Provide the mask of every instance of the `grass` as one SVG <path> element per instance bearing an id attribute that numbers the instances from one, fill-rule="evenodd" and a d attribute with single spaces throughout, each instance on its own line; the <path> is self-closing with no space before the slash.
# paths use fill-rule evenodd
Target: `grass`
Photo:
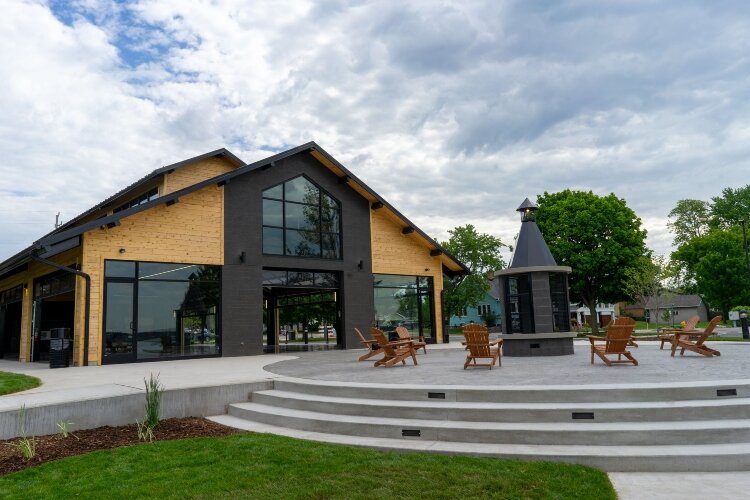
<path id="1" fill-rule="evenodd" d="M 41 380 L 35 377 L 20 374 L 5 372 L 0 372 L 0 395 L 4 395 L 22 391 L 37 387 L 37 386 L 41 385 Z"/>
<path id="2" fill-rule="evenodd" d="M 318 499 L 471 498 L 494 498 L 615 499 L 616 495 L 606 474 L 600 470 L 574 465 L 415 453 L 385 452 L 304 441 L 266 434 L 245 433 L 221 438 L 201 438 L 159 442 L 97 452 L 52 462 L 0 478 L 0 498 L 64 498 L 68 497 L 103 498 L 157 497 L 162 498 L 248 498 L 259 499 L 314 498 Z"/>

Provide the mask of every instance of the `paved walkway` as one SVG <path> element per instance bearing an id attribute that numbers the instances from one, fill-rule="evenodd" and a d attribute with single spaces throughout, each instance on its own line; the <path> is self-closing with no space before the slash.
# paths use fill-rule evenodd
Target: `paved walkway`
<path id="1" fill-rule="evenodd" d="M 401 366 L 391 369 L 373 369 L 371 363 L 354 361 L 361 351 L 340 351 L 245 357 L 204 359 L 59 369 L 52 370 L 42 364 L 25 364 L 9 361 L 0 361 L 0 370 L 23 373 L 39 377 L 44 382 L 41 387 L 22 393 L 0 397 L 0 406 L 22 403 L 25 398 L 48 398 L 56 400 L 91 392 L 116 394 L 126 387 L 143 388 L 143 379 L 151 373 L 159 373 L 161 381 L 170 389 L 260 381 L 286 376 L 328 380 L 361 382 L 434 384 L 511 385 L 657 384 L 680 384 L 685 382 L 748 379 L 750 374 L 750 344 L 714 343 L 722 352 L 722 357 L 710 359 L 691 354 L 681 358 L 671 358 L 667 350 L 660 351 L 657 343 L 644 342 L 634 353 L 640 363 L 639 367 L 624 366 L 606 367 L 598 361 L 591 366 L 586 343 L 577 342 L 574 356 L 547 358 L 503 358 L 503 368 L 490 370 L 462 370 L 463 352 L 457 344 L 428 347 L 429 354 L 418 356 L 419 366 Z M 750 472 L 711 474 L 609 473 L 620 499 L 745 499 L 750 488 Z"/>

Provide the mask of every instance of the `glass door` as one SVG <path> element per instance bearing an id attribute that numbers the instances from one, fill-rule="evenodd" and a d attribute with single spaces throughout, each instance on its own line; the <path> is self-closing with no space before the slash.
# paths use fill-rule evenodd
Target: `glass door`
<path id="1" fill-rule="evenodd" d="M 135 333 L 136 329 L 134 309 L 135 305 L 135 283 L 121 282 L 107 282 L 105 290 L 106 300 L 104 337 L 103 364 L 130 362 L 135 361 Z"/>

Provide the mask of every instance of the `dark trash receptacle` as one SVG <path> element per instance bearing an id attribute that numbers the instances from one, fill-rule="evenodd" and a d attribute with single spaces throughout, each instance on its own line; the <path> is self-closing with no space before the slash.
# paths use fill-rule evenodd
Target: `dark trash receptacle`
<path id="1" fill-rule="evenodd" d="M 49 356 L 50 362 L 50 368 L 54 368 L 69 367 L 69 355 L 70 341 L 67 339 L 50 339 L 50 346 Z"/>

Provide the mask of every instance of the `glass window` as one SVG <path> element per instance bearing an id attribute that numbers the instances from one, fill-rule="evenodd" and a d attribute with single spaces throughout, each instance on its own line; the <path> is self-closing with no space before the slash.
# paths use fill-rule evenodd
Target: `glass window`
<path id="1" fill-rule="evenodd" d="M 320 193 L 319 188 L 304 177 L 300 176 L 285 183 L 284 188 L 285 201 L 299 202 L 318 205 Z"/>
<path id="2" fill-rule="evenodd" d="M 267 198 L 271 198 L 279 200 L 283 200 L 283 183 L 276 186 L 268 189 L 263 192 L 263 197 Z"/>
<path id="3" fill-rule="evenodd" d="M 304 231 L 288 230 L 285 232 L 286 236 L 286 255 L 303 256 L 320 256 L 320 235 L 321 234 L 309 231 Z"/>
<path id="4" fill-rule="evenodd" d="M 130 361 L 136 360 L 216 355 L 220 353 L 220 334 L 218 314 L 221 297 L 220 288 L 220 266 L 166 263 L 130 262 L 134 267 L 130 278 L 120 276 L 122 268 L 117 261 L 108 261 L 105 266 L 115 276 L 107 275 L 106 315 L 104 357 L 115 359 L 116 355 L 131 355 Z M 133 305 L 133 297 L 138 298 Z"/>
<path id="5" fill-rule="evenodd" d="M 210 283 L 193 281 L 185 282 L 169 282 L 147 281 L 139 283 L 138 289 L 137 354 L 138 359 L 166 358 L 218 354 L 216 320 L 219 292 L 217 283 Z"/>
<path id="6" fill-rule="evenodd" d="M 340 223 L 341 225 L 340 204 L 302 175 L 286 182 L 263 191 L 263 254 L 311 257 L 322 257 L 328 259 L 342 259 Z"/>
<path id="7" fill-rule="evenodd" d="M 202 266 L 189 264 L 175 264 L 149 263 L 141 262 L 138 267 L 138 275 L 140 280 L 149 280 L 153 279 L 164 280 L 179 280 L 200 279 Z"/>
<path id="8" fill-rule="evenodd" d="M 319 216 L 319 207 L 316 205 L 309 205 L 293 203 L 286 203 L 285 224 L 285 228 L 292 229 L 316 230 L 318 226 Z"/>
<path id="9" fill-rule="evenodd" d="M 283 255 L 284 251 L 284 242 L 283 229 L 264 227 L 263 230 L 263 253 L 278 255 Z"/>
<path id="10" fill-rule="evenodd" d="M 377 327 L 387 332 L 393 332 L 397 326 L 404 326 L 414 336 L 423 336 L 430 339 L 434 336 L 433 289 L 431 277 L 426 277 L 391 275 L 374 275 L 374 294 L 375 316 Z"/>
<path id="11" fill-rule="evenodd" d="M 263 226 L 272 226 L 283 227 L 283 202 L 275 200 L 263 199 Z"/>
<path id="12" fill-rule="evenodd" d="M 135 262 L 129 261 L 110 261 L 105 262 L 105 277 L 122 277 L 131 278 L 135 277 Z"/>
<path id="13" fill-rule="evenodd" d="M 333 272 L 290 271 L 283 270 L 263 269 L 263 286 L 299 287 L 338 288 L 339 284 L 337 274 Z"/>
<path id="14" fill-rule="evenodd" d="M 278 270 L 263 270 L 263 285 L 266 286 L 274 286 L 272 285 L 282 286 L 287 283 L 287 272 Z"/>

